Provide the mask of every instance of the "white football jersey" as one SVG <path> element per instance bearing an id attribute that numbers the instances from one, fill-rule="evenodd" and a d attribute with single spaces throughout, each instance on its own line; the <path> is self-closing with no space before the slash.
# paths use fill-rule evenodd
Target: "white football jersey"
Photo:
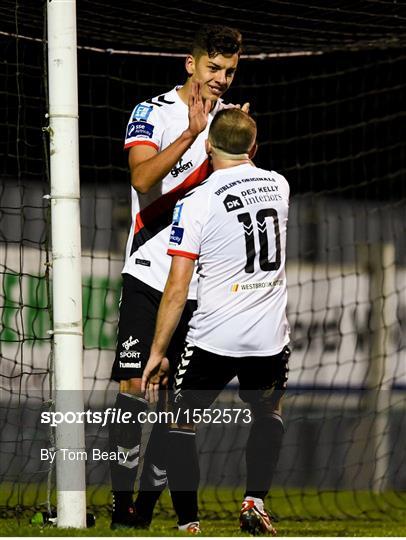
<path id="1" fill-rule="evenodd" d="M 169 173 L 146 194 L 139 193 L 132 186 L 132 223 L 126 247 L 126 255 L 123 273 L 128 273 L 157 290 L 163 291 L 170 268 L 171 257 L 167 255 L 167 240 L 169 235 L 173 210 L 178 199 L 208 176 L 209 168 L 205 145 L 210 124 L 215 114 L 224 106 L 220 99 L 209 115 L 208 125 Z M 138 144 L 149 145 L 161 151 L 175 141 L 188 126 L 188 106 L 181 100 L 175 87 L 171 91 L 138 104 L 133 111 L 127 126 L 125 141 L 126 149 Z M 194 279 L 189 292 L 189 298 L 196 298 L 196 279 Z"/>
<path id="2" fill-rule="evenodd" d="M 289 186 L 284 177 L 277 173 L 263 170 L 248 163 L 229 168 L 217 170 L 208 179 L 177 203 L 174 212 L 168 254 L 184 256 L 198 261 L 198 306 L 191 320 L 187 341 L 205 350 L 224 356 L 267 356 L 279 353 L 289 341 L 289 327 L 286 317 L 287 293 L 285 269 L 286 238 L 289 198 Z"/>

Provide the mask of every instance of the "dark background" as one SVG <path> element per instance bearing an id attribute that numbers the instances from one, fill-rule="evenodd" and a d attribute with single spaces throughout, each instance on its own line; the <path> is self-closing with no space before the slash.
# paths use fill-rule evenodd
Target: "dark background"
<path id="1" fill-rule="evenodd" d="M 256 161 L 259 166 L 275 169 L 288 177 L 293 194 L 314 192 L 349 198 L 397 200 L 405 197 L 405 113 L 406 5 L 401 2 L 377 1 L 349 2 L 312 2 L 311 6 L 298 2 L 272 1 L 250 2 L 249 8 L 231 7 L 229 1 L 217 6 L 212 2 L 116 2 L 79 0 L 78 5 L 78 42 L 81 180 L 83 184 L 128 183 L 126 157 L 122 149 L 125 126 L 131 111 L 137 103 L 183 82 L 185 77 L 182 58 L 137 55 L 112 52 L 120 50 L 185 53 L 194 31 L 201 22 L 234 24 L 243 32 L 245 50 L 234 85 L 225 100 L 238 103 L 250 100 L 252 113 L 258 121 L 260 146 Z M 0 175 L 4 178 L 43 181 L 47 162 L 42 127 L 47 125 L 46 110 L 44 5 L 28 1 L 18 2 L 7 0 L 0 6 L 0 47 L 2 59 L 0 63 Z M 255 55 L 288 54 L 313 53 L 308 56 L 285 56 L 254 59 Z"/>

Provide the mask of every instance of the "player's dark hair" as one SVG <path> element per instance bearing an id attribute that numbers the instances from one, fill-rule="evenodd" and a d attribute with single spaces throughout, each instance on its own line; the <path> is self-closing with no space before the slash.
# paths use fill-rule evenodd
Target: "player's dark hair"
<path id="1" fill-rule="evenodd" d="M 192 51 L 193 56 L 200 56 L 203 54 L 207 53 L 210 58 L 218 54 L 226 55 L 241 54 L 242 38 L 241 33 L 236 29 L 230 27 L 218 25 L 204 25 L 196 32 L 192 47 Z"/>
<path id="2" fill-rule="evenodd" d="M 210 142 L 216 147 L 230 154 L 241 154 L 248 153 L 251 149 L 256 140 L 257 128 L 254 119 L 240 109 L 234 108 L 230 108 L 222 110 L 216 114 L 211 124 L 208 137 Z"/>

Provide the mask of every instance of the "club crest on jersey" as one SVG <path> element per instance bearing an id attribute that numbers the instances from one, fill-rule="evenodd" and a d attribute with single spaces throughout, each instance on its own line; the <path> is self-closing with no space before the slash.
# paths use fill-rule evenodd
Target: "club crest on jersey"
<path id="1" fill-rule="evenodd" d="M 171 231 L 170 238 L 170 244 L 175 245 L 180 245 L 182 241 L 184 232 L 184 229 L 180 227 L 174 226 L 173 226 Z"/>
<path id="2" fill-rule="evenodd" d="M 154 126 L 148 123 L 140 121 L 131 122 L 128 126 L 127 133 L 127 138 L 131 138 L 140 136 L 150 138 L 152 138 Z"/>
<path id="3" fill-rule="evenodd" d="M 223 201 L 223 203 L 228 213 L 229 212 L 230 212 L 244 207 L 243 203 L 239 197 L 230 194 L 226 196 L 226 197 Z"/>
<path id="4" fill-rule="evenodd" d="M 183 206 L 183 203 L 180 203 L 175 206 L 173 214 L 172 223 L 174 226 L 179 225 L 180 220 Z"/>
<path id="5" fill-rule="evenodd" d="M 142 120 L 146 121 L 148 118 L 153 109 L 153 107 L 148 105 L 142 104 L 138 104 L 135 109 L 133 115 L 133 120 Z"/>

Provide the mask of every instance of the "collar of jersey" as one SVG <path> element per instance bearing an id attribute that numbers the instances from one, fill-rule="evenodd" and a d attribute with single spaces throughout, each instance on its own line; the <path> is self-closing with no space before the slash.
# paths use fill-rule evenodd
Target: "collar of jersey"
<path id="1" fill-rule="evenodd" d="M 250 163 L 242 163 L 242 164 L 222 169 L 218 169 L 213 173 L 222 175 L 225 174 L 230 174 L 231 171 L 235 171 L 234 172 L 244 167 L 256 168 L 255 165 L 254 165 Z"/>

